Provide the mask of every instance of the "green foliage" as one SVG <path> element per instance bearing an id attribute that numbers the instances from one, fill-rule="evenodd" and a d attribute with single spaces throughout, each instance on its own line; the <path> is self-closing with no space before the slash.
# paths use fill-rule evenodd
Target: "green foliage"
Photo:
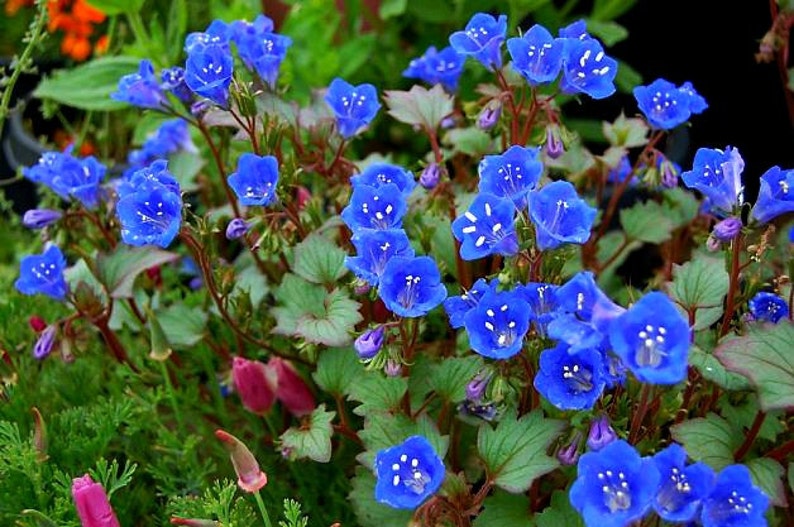
<path id="1" fill-rule="evenodd" d="M 498 489 L 493 495 L 486 498 L 483 504 L 484 509 L 474 522 L 474 527 L 495 527 L 522 526 L 526 527 L 533 526 L 535 522 L 531 522 L 528 512 L 530 509 L 529 499 L 525 496 L 520 494 L 512 494 Z"/>
<path id="2" fill-rule="evenodd" d="M 312 234 L 294 248 L 294 260 L 293 271 L 299 276 L 312 283 L 324 285 L 331 285 L 335 283 L 348 272 L 344 264 L 346 252 L 326 237 L 319 234 Z"/>
<path id="3" fill-rule="evenodd" d="M 730 422 L 713 413 L 709 413 L 705 418 L 690 419 L 672 427 L 671 431 L 673 439 L 684 446 L 689 456 L 696 461 L 703 461 L 717 471 L 733 463 L 733 454 L 742 442 L 742 434 Z"/>
<path id="4" fill-rule="evenodd" d="M 671 238 L 673 228 L 673 224 L 667 216 L 663 207 L 654 201 L 640 203 L 630 208 L 621 210 L 620 215 L 621 224 L 629 240 L 634 240 L 658 244 Z"/>
<path id="5" fill-rule="evenodd" d="M 437 84 L 429 90 L 417 84 L 408 91 L 399 91 L 393 90 L 384 92 L 384 99 L 389 109 L 388 113 L 398 121 L 411 125 L 421 126 L 426 130 L 434 133 L 440 124 L 442 119 L 451 113 L 453 109 L 453 98 L 445 92 L 441 85 Z"/>
<path id="6" fill-rule="evenodd" d="M 694 330 L 704 329 L 708 327 L 719 319 L 723 312 L 723 301 L 728 290 L 729 278 L 722 261 L 716 258 L 698 254 L 690 261 L 682 265 L 673 265 L 673 281 L 667 284 L 667 289 L 672 298 L 685 313 L 685 316 L 691 313 L 695 318 Z"/>
<path id="7" fill-rule="evenodd" d="M 308 527 L 308 517 L 303 516 L 300 502 L 290 499 L 285 499 L 283 504 L 284 510 L 285 521 L 279 520 L 279 527 Z"/>
<path id="8" fill-rule="evenodd" d="M 336 414 L 332 411 L 325 411 L 325 405 L 321 405 L 310 414 L 309 421 L 297 428 L 290 428 L 281 435 L 280 448 L 291 460 L 306 458 L 322 463 L 330 462 L 332 452 L 331 437 L 333 433 L 332 422 Z"/>

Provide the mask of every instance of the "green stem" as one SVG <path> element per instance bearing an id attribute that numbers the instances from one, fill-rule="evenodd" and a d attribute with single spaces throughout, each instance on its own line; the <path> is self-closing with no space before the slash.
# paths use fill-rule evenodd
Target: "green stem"
<path id="1" fill-rule="evenodd" d="M 180 435 L 185 436 L 185 430 L 175 391 L 173 386 L 167 366 L 165 361 L 161 360 L 156 360 L 160 365 L 166 388 L 172 407 Z"/>
<path id="2" fill-rule="evenodd" d="M 273 527 L 271 522 L 266 508 L 259 491 L 257 489 L 254 493 L 262 518 L 266 527 Z"/>

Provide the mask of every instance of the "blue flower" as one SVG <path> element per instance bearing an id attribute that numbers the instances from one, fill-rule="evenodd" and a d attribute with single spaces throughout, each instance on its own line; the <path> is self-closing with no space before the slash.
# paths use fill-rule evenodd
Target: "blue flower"
<path id="1" fill-rule="evenodd" d="M 577 353 L 581 351 L 590 349 L 602 351 L 606 348 L 607 342 L 607 338 L 605 334 L 594 327 L 591 323 L 582 321 L 574 315 L 569 313 L 558 314 L 548 323 L 547 332 L 549 338 L 565 343 L 569 348 L 569 353 Z"/>
<path id="2" fill-rule="evenodd" d="M 92 156 L 81 159 L 71 156 L 72 148 L 71 146 L 62 153 L 56 152 L 46 152 L 35 166 L 23 168 L 23 175 L 34 182 L 44 184 L 65 200 L 76 199 L 82 203 L 86 208 L 92 209 L 98 205 L 100 185 L 105 176 L 106 168 L 96 159 Z"/>
<path id="3" fill-rule="evenodd" d="M 449 46 L 438 52 L 434 46 L 430 46 L 421 57 L 411 60 L 407 69 L 402 72 L 402 76 L 408 78 L 417 78 L 431 85 L 442 84 L 447 90 L 452 91 L 457 89 L 458 81 L 464 66 L 466 56 L 459 53 L 453 48 Z"/>
<path id="4" fill-rule="evenodd" d="M 116 207 L 117 214 L 121 225 L 121 233 L 123 242 L 133 246 L 157 245 L 163 248 L 168 247 L 178 233 L 180 227 L 182 202 L 180 194 L 171 187 L 160 183 L 158 178 L 167 181 L 169 177 L 173 179 L 164 168 L 162 173 L 147 174 L 141 170 L 137 180 L 133 177 L 133 184 L 122 194 Z"/>
<path id="5" fill-rule="evenodd" d="M 660 485 L 653 502 L 653 508 L 662 519 L 671 522 L 688 522 L 694 520 L 702 500 L 710 494 L 714 485 L 715 475 L 712 469 L 704 463 L 686 464 L 687 452 L 679 445 L 674 443 L 652 457 L 661 476 Z"/>
<path id="6" fill-rule="evenodd" d="M 67 294 L 68 288 L 64 274 L 66 266 L 66 260 L 60 249 L 55 244 L 50 244 L 41 255 L 29 255 L 22 258 L 20 265 L 20 276 L 15 282 L 15 288 L 20 292 L 27 295 L 43 294 L 62 301 Z"/>
<path id="7" fill-rule="evenodd" d="M 587 446 L 590 450 L 597 451 L 601 450 L 618 439 L 618 435 L 610 423 L 607 415 L 603 414 L 591 421 L 586 442 Z"/>
<path id="8" fill-rule="evenodd" d="M 355 187 L 359 185 L 366 185 L 374 187 L 379 187 L 386 184 L 392 183 L 396 185 L 405 197 L 409 196 L 415 187 L 416 182 L 412 173 L 399 166 L 387 163 L 373 163 L 365 168 L 362 173 L 352 176 L 350 179 L 351 184 Z"/>
<path id="9" fill-rule="evenodd" d="M 380 297 L 389 310 L 402 317 L 416 317 L 423 316 L 440 304 L 447 297 L 446 289 L 441 280 L 441 275 L 435 262 L 432 258 L 424 256 L 410 258 L 406 257 L 394 257 L 389 260 L 381 277 L 378 292 Z"/>
<path id="10" fill-rule="evenodd" d="M 794 211 L 794 169 L 786 170 L 781 170 L 777 165 L 768 170 L 761 176 L 759 194 L 751 213 L 752 217 L 761 223 L 765 223 L 783 214 Z"/>
<path id="11" fill-rule="evenodd" d="M 402 224 L 402 219 L 407 209 L 406 201 L 399 189 L 393 182 L 377 187 L 362 185 L 355 186 L 348 205 L 340 214 L 343 220 L 354 233 L 362 228 L 375 229 L 385 229 L 400 228 Z"/>
<path id="12" fill-rule="evenodd" d="M 380 451 L 376 454 L 375 467 L 377 478 L 375 489 L 375 500 L 398 509 L 415 509 L 440 488 L 445 476 L 445 469 L 443 461 L 437 454 L 428 440 L 421 436 L 411 436 L 400 444 Z"/>
<path id="13" fill-rule="evenodd" d="M 252 23 L 244 20 L 237 20 L 228 25 L 228 33 L 230 40 L 236 43 L 249 38 L 254 38 L 258 35 L 273 32 L 275 27 L 272 19 L 263 14 L 259 14 Z"/>
<path id="14" fill-rule="evenodd" d="M 163 107 L 166 102 L 165 96 L 157 79 L 154 73 L 154 69 L 151 61 L 144 59 L 140 61 L 138 73 L 131 74 L 123 76 L 119 81 L 117 90 L 109 95 L 112 99 L 130 104 L 137 107 L 143 108 L 158 109 Z"/>
<path id="15" fill-rule="evenodd" d="M 690 329 L 687 322 L 679 312 L 668 296 L 660 292 L 650 292 L 629 308 L 624 314 L 612 321 L 609 331 L 609 337 L 614 351 L 640 381 L 655 384 L 675 384 L 685 379 L 687 370 L 687 362 L 690 343 Z"/>
<path id="16" fill-rule="evenodd" d="M 760 321 L 776 323 L 789 315 L 789 308 L 787 302 L 778 295 L 768 292 L 760 291 L 748 302 L 750 312 L 755 320 Z"/>
<path id="17" fill-rule="evenodd" d="M 134 165 L 141 166 L 147 164 L 156 159 L 163 159 L 179 151 L 185 151 L 197 154 L 197 150 L 192 141 L 187 122 L 183 119 L 177 118 L 164 121 L 153 134 L 147 137 L 140 150 L 130 152 L 127 159 Z"/>
<path id="18" fill-rule="evenodd" d="M 616 440 L 597 452 L 589 452 L 582 455 L 578 464 L 578 474 L 569 494 L 571 504 L 582 516 L 587 527 L 623 527 L 643 517 L 649 509 L 660 479 L 659 471 L 651 459 L 641 457 L 634 448 L 623 440 Z"/>
<path id="19" fill-rule="evenodd" d="M 659 78 L 647 86 L 638 86 L 634 88 L 633 93 L 638 103 L 639 108 L 651 126 L 663 130 L 670 130 L 687 121 L 693 113 L 701 113 L 707 106 L 704 99 L 698 95 L 689 83 L 679 88 L 667 80 Z"/>
<path id="20" fill-rule="evenodd" d="M 525 78 L 532 87 L 553 82 L 558 76 L 562 66 L 564 43 L 561 39 L 555 39 L 543 25 L 535 24 L 521 37 L 512 38 L 507 40 L 507 48 L 513 60 L 512 67 Z"/>
<path id="21" fill-rule="evenodd" d="M 195 46 L 188 54 L 185 71 L 185 82 L 190 89 L 198 95 L 206 98 L 224 108 L 228 106 L 229 88 L 232 79 L 233 69 L 233 59 L 229 50 L 219 45 Z"/>
<path id="22" fill-rule="evenodd" d="M 610 169 L 607 175 L 607 182 L 609 183 L 618 184 L 623 182 L 627 177 L 632 176 L 633 178 L 633 168 L 627 155 L 623 155 L 616 166 Z M 633 179 L 629 184 L 636 184 L 636 179 Z"/>
<path id="23" fill-rule="evenodd" d="M 727 147 L 725 151 L 717 149 L 700 148 L 696 151 L 692 170 L 682 173 L 681 177 L 687 187 L 699 190 L 709 201 L 709 209 L 716 208 L 728 213 L 732 212 L 734 207 L 741 204 L 743 200 L 743 186 L 741 175 L 745 165 L 740 154 L 736 148 Z"/>
<path id="24" fill-rule="evenodd" d="M 117 182 L 117 190 L 120 200 L 144 187 L 161 186 L 178 195 L 180 192 L 179 184 L 172 174 L 168 170 L 167 160 L 157 160 L 142 168 L 133 171 Z"/>
<path id="25" fill-rule="evenodd" d="M 452 222 L 452 231 L 456 239 L 461 242 L 460 255 L 464 260 L 473 260 L 493 254 L 501 254 L 507 256 L 515 255 L 518 251 L 518 240 L 514 227 L 514 220 L 515 208 L 509 200 L 487 193 L 482 193 L 477 195 L 467 211 Z"/>
<path id="26" fill-rule="evenodd" d="M 570 40 L 587 40 L 592 39 L 587 30 L 585 19 L 579 19 L 566 26 L 559 29 L 559 36 L 567 41 Z"/>
<path id="27" fill-rule="evenodd" d="M 356 135 L 361 129 L 369 124 L 377 114 L 381 106 L 379 102 L 376 88 L 371 84 L 352 85 L 340 78 L 336 78 L 331 82 L 325 97 L 325 101 L 334 113 L 338 129 L 343 138 L 347 139 Z"/>
<path id="28" fill-rule="evenodd" d="M 237 171 L 228 176 L 228 183 L 237 196 L 241 204 L 248 206 L 265 206 L 273 202 L 276 198 L 276 188 L 279 177 L 277 159 L 273 156 L 260 156 L 249 153 L 243 153 L 239 158 Z"/>
<path id="29" fill-rule="evenodd" d="M 443 306 L 449 318 L 450 326 L 456 329 L 464 326 L 464 316 L 478 304 L 481 298 L 489 291 L 496 291 L 498 284 L 498 280 L 494 280 L 489 284 L 483 279 L 478 279 L 469 290 L 465 291 L 459 296 L 448 297 L 444 302 Z"/>
<path id="30" fill-rule="evenodd" d="M 480 355 L 495 359 L 507 359 L 519 353 L 523 345 L 523 340 L 529 328 L 530 312 L 530 306 L 519 294 L 513 291 L 498 292 L 494 291 L 489 291 L 482 297 L 477 305 L 468 311 L 464 317 L 464 325 L 468 334 L 471 348 Z"/>
<path id="31" fill-rule="evenodd" d="M 602 357 L 598 351 L 591 349 L 582 350 L 576 353 L 569 353 L 568 346 L 564 344 L 559 344 L 553 348 L 544 350 L 540 356 L 540 369 L 534 379 L 534 386 L 538 391 L 542 395 L 557 408 L 564 410 L 580 410 L 592 408 L 600 396 L 605 386 Z"/>
<path id="32" fill-rule="evenodd" d="M 702 512 L 700 517 L 703 527 L 759 527 L 766 526 L 767 522 L 764 515 L 769 505 L 770 500 L 762 490 L 753 484 L 749 470 L 743 465 L 728 465 L 718 474 L 715 486 L 710 494 L 703 502 Z"/>
<path id="33" fill-rule="evenodd" d="M 470 20 L 463 31 L 454 32 L 449 38 L 450 45 L 459 53 L 463 55 L 472 56 L 488 69 L 497 70 L 502 67 L 501 46 L 505 39 L 507 27 L 507 15 L 501 15 L 497 18 L 491 15 L 483 13 L 476 13 Z"/>
<path id="34" fill-rule="evenodd" d="M 580 271 L 559 288 L 556 292 L 556 296 L 560 309 L 564 312 L 574 314 L 581 320 L 590 324 L 601 331 L 606 331 L 613 319 L 625 312 L 625 309 L 613 302 L 599 287 L 595 281 L 594 274 L 590 271 Z"/>
<path id="35" fill-rule="evenodd" d="M 377 286 L 388 262 L 394 256 L 407 257 L 413 257 L 415 253 L 405 232 L 401 229 L 386 229 L 382 230 L 360 229 L 351 240 L 356 249 L 357 256 L 345 257 L 345 265 L 357 276 L 373 286 Z"/>
<path id="36" fill-rule="evenodd" d="M 510 198 L 518 209 L 526 205 L 526 194 L 536 187 L 544 167 L 538 157 L 539 148 L 530 148 L 514 145 L 500 155 L 485 155 L 477 168 L 480 177 L 479 188 L 480 192 L 487 192 L 502 197 Z"/>
<path id="37" fill-rule="evenodd" d="M 539 191 L 530 191 L 528 195 L 530 217 L 536 228 L 537 247 L 541 250 L 553 249 L 565 243 L 583 244 L 588 240 L 597 211 L 578 196 L 573 185 L 566 181 L 556 181 L 542 187 Z"/>
<path id="38" fill-rule="evenodd" d="M 242 21 L 238 21 L 232 24 L 229 38 L 237 44 L 238 54 L 248 69 L 253 70 L 272 88 L 275 86 L 280 66 L 286 55 L 287 50 L 292 44 L 292 38 L 273 32 L 273 23 L 269 18 L 260 14 L 252 24 Z"/>
<path id="39" fill-rule="evenodd" d="M 200 49 L 213 46 L 217 46 L 227 50 L 229 49 L 229 38 L 230 28 L 226 23 L 217 19 L 212 21 L 204 32 L 194 32 L 187 35 L 184 48 L 184 51 L 189 54 L 194 51 Z"/>
<path id="40" fill-rule="evenodd" d="M 369 360 L 375 357 L 383 345 L 384 341 L 385 328 L 381 325 L 373 329 L 369 329 L 356 338 L 354 342 L 354 348 L 361 360 Z"/>
<path id="41" fill-rule="evenodd" d="M 601 44 L 596 40 L 591 38 L 583 40 L 570 40 L 566 42 L 562 69 L 563 73 L 560 84 L 561 91 L 566 94 L 572 94 L 583 93 L 595 99 L 603 99 L 613 94 L 616 90 L 614 82 L 617 71 L 617 62 L 606 55 Z"/>
<path id="42" fill-rule="evenodd" d="M 192 99 L 193 95 L 185 82 L 185 72 L 184 68 L 175 65 L 174 67 L 163 69 L 160 76 L 161 80 L 160 88 L 164 91 L 172 93 L 183 102 L 189 103 Z"/>
<path id="43" fill-rule="evenodd" d="M 531 319 L 535 326 L 536 331 L 542 336 L 546 335 L 547 326 L 556 315 L 558 304 L 556 292 L 560 286 L 546 283 L 537 283 L 531 282 L 524 285 L 518 285 L 515 290 L 529 303 L 531 310 Z"/>

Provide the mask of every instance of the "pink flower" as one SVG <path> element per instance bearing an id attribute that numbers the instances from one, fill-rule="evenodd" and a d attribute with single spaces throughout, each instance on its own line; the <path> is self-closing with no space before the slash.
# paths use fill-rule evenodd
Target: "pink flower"
<path id="1" fill-rule="evenodd" d="M 232 375 L 234 386 L 245 408 L 253 413 L 261 415 L 267 412 L 273 404 L 275 396 L 274 391 L 267 379 L 266 368 L 265 364 L 240 357 L 233 358 Z"/>
<path id="2" fill-rule="evenodd" d="M 312 413 L 316 406 L 314 396 L 306 383 L 289 362 L 278 357 L 272 357 L 268 362 L 267 367 L 269 375 L 267 376 L 276 397 L 293 416 L 300 417 Z"/>
<path id="3" fill-rule="evenodd" d="M 90 475 L 87 474 L 82 477 L 73 479 L 72 488 L 72 493 L 77 511 L 82 527 L 120 527 L 119 522 L 110 504 L 106 493 L 102 485 L 93 481 Z"/>
<path id="4" fill-rule="evenodd" d="M 256 459 L 247 447 L 247 446 L 234 436 L 220 429 L 215 431 L 215 436 L 224 443 L 224 445 L 229 452 L 234 469 L 238 477 L 238 485 L 245 491 L 251 493 L 258 491 L 267 484 L 267 476 L 260 468 Z"/>

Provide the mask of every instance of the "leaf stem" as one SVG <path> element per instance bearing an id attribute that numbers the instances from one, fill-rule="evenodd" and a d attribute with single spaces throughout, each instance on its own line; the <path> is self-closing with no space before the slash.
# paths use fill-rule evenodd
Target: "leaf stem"
<path id="1" fill-rule="evenodd" d="M 739 281 L 740 261 L 740 257 L 743 239 L 741 234 L 732 241 L 732 247 L 731 268 L 729 276 L 729 287 L 727 295 L 725 311 L 719 335 L 721 337 L 725 336 L 729 331 L 735 305 L 735 299 Z"/>
<path id="2" fill-rule="evenodd" d="M 737 463 L 741 461 L 748 452 L 757 437 L 761 427 L 766 417 L 766 413 L 761 410 L 759 410 L 756 415 L 754 420 L 740 447 L 734 452 L 734 459 Z"/>
<path id="3" fill-rule="evenodd" d="M 266 527 L 273 527 L 269 517 L 267 510 L 260 494 L 259 490 L 253 492 L 261 515 L 264 523 Z"/>

